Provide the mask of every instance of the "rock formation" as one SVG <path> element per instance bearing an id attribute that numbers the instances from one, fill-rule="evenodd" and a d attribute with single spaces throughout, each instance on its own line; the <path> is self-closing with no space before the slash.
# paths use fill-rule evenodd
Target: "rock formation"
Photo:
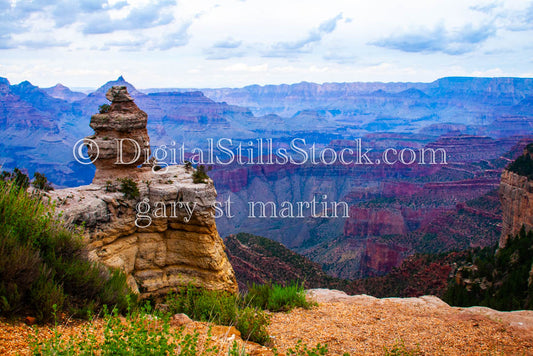
<path id="1" fill-rule="evenodd" d="M 505 169 L 502 175 L 499 191 L 500 199 L 502 206 L 502 213 L 503 217 L 502 226 L 502 232 L 499 244 L 500 248 L 504 248 L 510 236 L 515 236 L 520 230 L 524 226 L 527 232 L 533 230 L 533 182 L 526 177 Z M 526 148 L 523 155 L 531 155 Z"/>
<path id="2" fill-rule="evenodd" d="M 87 138 L 93 141 L 93 147 L 89 149 L 89 155 L 97 154 L 96 145 L 99 149 L 99 155 L 95 162 L 97 169 L 92 185 L 54 191 L 49 194 L 57 203 L 57 211 L 63 211 L 63 218 L 71 225 L 84 225 L 90 257 L 110 267 L 119 268 L 126 273 L 129 285 L 143 297 L 165 294 L 170 290 L 189 283 L 212 290 L 224 290 L 234 293 L 238 290 L 233 270 L 226 256 L 224 244 L 217 231 L 214 216 L 214 207 L 216 192 L 212 180 L 208 179 L 205 183 L 194 184 L 192 176 L 194 169 L 181 166 L 157 167 L 146 164 L 139 168 L 142 158 L 136 159 L 133 149 L 136 143 L 149 153 L 149 138 L 146 131 L 147 115 L 137 107 L 124 87 L 112 87 L 105 96 L 112 101 L 109 111 L 92 116 L 91 122 L 96 134 Z M 129 143 L 124 145 L 123 164 L 116 164 L 119 139 L 127 139 Z"/>
<path id="3" fill-rule="evenodd" d="M 90 127 L 95 130 L 95 135 L 89 137 L 87 141 L 94 144 L 87 144 L 89 157 L 97 158 L 94 162 L 97 169 L 93 183 L 118 176 L 129 176 L 132 169 L 148 161 L 150 154 L 150 147 L 147 129 L 147 114 L 138 108 L 128 93 L 125 86 L 113 86 L 106 94 L 106 98 L 113 103 L 108 110 L 101 110 L 102 112 L 91 117 Z"/>

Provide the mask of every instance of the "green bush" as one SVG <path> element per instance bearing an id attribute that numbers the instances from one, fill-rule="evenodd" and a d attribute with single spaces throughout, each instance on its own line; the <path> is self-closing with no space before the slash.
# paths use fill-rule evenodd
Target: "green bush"
<path id="1" fill-rule="evenodd" d="M 238 296 L 223 292 L 210 291 L 194 287 L 190 286 L 180 288 L 176 293 L 171 293 L 167 298 L 167 303 L 169 306 L 172 314 L 179 313 L 187 314 L 191 319 L 202 321 L 211 321 L 218 324 L 225 325 L 232 325 L 236 318 L 238 305 L 239 301 Z"/>
<path id="2" fill-rule="evenodd" d="M 306 308 L 307 309 L 313 305 L 307 301 L 303 284 L 299 284 L 294 282 L 286 286 L 274 283 L 270 283 L 262 285 L 253 284 L 248 287 L 248 292 L 245 298 L 246 302 L 259 308 L 269 310 L 274 312 L 283 311 L 288 311 L 296 307 Z"/>
<path id="3" fill-rule="evenodd" d="M 183 329 L 171 330 L 168 316 L 160 315 L 150 315 L 151 309 L 147 307 L 128 311 L 124 321 L 119 318 L 117 308 L 110 313 L 104 308 L 104 327 L 102 340 L 96 337 L 96 328 L 93 322 L 87 324 L 81 329 L 80 333 L 70 338 L 63 338 L 56 325 L 53 336 L 47 340 L 40 342 L 34 337 L 30 344 L 32 354 L 37 355 L 151 355 L 182 355 L 186 356 L 205 355 L 218 355 L 219 351 L 209 336 L 203 346 L 199 346 L 199 334 L 196 330 L 191 334 L 184 333 Z"/>
<path id="4" fill-rule="evenodd" d="M 120 186 L 118 190 L 123 193 L 125 198 L 128 199 L 134 199 L 138 197 L 139 197 L 140 193 L 136 182 L 130 178 L 118 178 L 117 180 L 120 182 Z"/>
<path id="5" fill-rule="evenodd" d="M 180 313 L 186 314 L 194 320 L 203 321 L 207 321 L 222 325 L 235 326 L 241 333 L 243 339 L 261 343 L 265 343 L 269 340 L 267 328 L 270 321 L 269 317 L 265 312 L 258 308 L 254 308 L 244 305 L 244 301 L 238 296 L 223 292 L 209 291 L 191 286 L 180 288 L 176 293 L 170 293 L 165 302 L 169 307 L 171 314 Z"/>
<path id="6" fill-rule="evenodd" d="M 34 176 L 34 180 L 31 184 L 37 189 L 47 191 L 53 190 L 53 187 L 49 184 L 48 180 L 45 176 L 45 175 L 35 171 Z"/>
<path id="7" fill-rule="evenodd" d="M 464 265 L 458 272 L 463 282 L 457 284 L 457 278 L 452 278 L 443 299 L 450 305 L 459 306 L 468 306 L 479 305 L 501 310 L 533 309 L 533 284 L 529 284 L 530 272 L 533 261 L 533 232 L 526 232 L 523 227 L 518 235 L 509 238 L 505 247 L 499 249 L 497 245 L 474 251 L 472 258 L 472 264 Z M 463 283 L 466 278 L 471 282 L 467 284 Z"/>
<path id="8" fill-rule="evenodd" d="M 247 306 L 238 309 L 235 323 L 235 327 L 241 332 L 241 336 L 244 340 L 248 340 L 262 344 L 266 344 L 270 339 L 267 328 L 270 323 L 270 316 L 260 309 Z"/>
<path id="9" fill-rule="evenodd" d="M 10 181 L 14 183 L 14 184 L 23 189 L 27 189 L 29 186 L 29 177 L 17 168 L 14 168 L 13 172 L 3 171 L 0 175 L 0 180 L 5 181 Z"/>
<path id="10" fill-rule="evenodd" d="M 87 306 L 99 307 L 104 304 L 115 305 L 124 311 L 126 304 L 126 296 L 130 293 L 123 274 L 117 271 L 110 271 L 106 268 L 88 260 L 85 254 L 81 234 L 77 231 L 71 231 L 53 217 L 53 206 L 47 205 L 39 198 L 31 195 L 14 182 L 0 182 L 0 315 L 10 316 L 24 311 L 35 314 L 41 321 L 51 320 L 53 313 L 53 306 L 78 314 L 86 311 Z"/>
<path id="11" fill-rule="evenodd" d="M 111 107 L 109 104 L 103 104 L 99 106 L 99 113 L 101 114 L 106 113 L 110 111 Z"/>
<path id="12" fill-rule="evenodd" d="M 204 183 L 204 185 L 209 178 L 205 170 L 205 167 L 202 165 L 198 165 L 197 169 L 193 172 L 192 177 L 193 177 L 193 181 L 195 184 Z"/>
<path id="13" fill-rule="evenodd" d="M 533 151 L 533 143 L 527 145 L 526 149 L 528 153 L 524 154 L 519 157 L 514 161 L 508 165 L 507 170 L 523 176 L 528 177 L 529 180 L 533 179 L 533 160 L 530 155 Z"/>

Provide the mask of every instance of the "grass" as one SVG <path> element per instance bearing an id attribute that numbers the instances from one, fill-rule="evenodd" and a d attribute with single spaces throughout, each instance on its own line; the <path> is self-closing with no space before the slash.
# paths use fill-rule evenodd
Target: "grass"
<path id="1" fill-rule="evenodd" d="M 242 339 L 264 344 L 270 340 L 267 328 L 270 322 L 270 317 L 261 309 L 245 305 L 241 297 L 227 293 L 203 290 L 191 286 L 187 286 L 167 296 L 166 303 L 169 307 L 170 314 L 183 313 L 195 320 L 212 322 L 222 325 L 235 326 L 241 333 Z"/>
<path id="2" fill-rule="evenodd" d="M 24 312 L 36 316 L 39 321 L 51 320 L 55 308 L 80 316 L 105 304 L 116 306 L 123 311 L 126 306 L 126 296 L 130 293 L 124 274 L 87 260 L 80 231 L 73 231 L 54 218 L 54 206 L 44 203 L 41 195 L 32 195 L 12 181 L 0 181 L 0 315 L 10 317 Z"/>
<path id="3" fill-rule="evenodd" d="M 262 285 L 255 284 L 255 283 L 248 287 L 248 292 L 245 296 L 246 302 L 259 308 L 275 312 L 284 311 L 289 311 L 296 307 L 308 309 L 313 305 L 306 300 L 303 284 L 293 282 L 285 286 L 275 283 L 270 283 Z"/>
<path id="4" fill-rule="evenodd" d="M 171 314 L 183 313 L 195 320 L 213 322 L 218 324 L 235 326 L 241 333 L 243 339 L 265 344 L 270 340 L 267 328 L 270 322 L 270 315 L 264 311 L 276 312 L 281 311 L 288 311 L 296 307 L 309 308 L 313 305 L 305 300 L 305 292 L 301 284 L 293 283 L 287 286 L 269 283 L 264 285 L 252 285 L 245 296 L 241 296 L 199 289 L 192 286 L 184 287 L 174 293 L 169 294 L 165 302 L 168 306 Z"/>
<path id="5" fill-rule="evenodd" d="M 328 349 L 327 344 L 323 345 L 319 343 L 314 347 L 310 348 L 305 344 L 303 344 L 301 340 L 298 340 L 294 348 L 289 348 L 287 351 L 287 355 L 304 356 L 316 356 L 325 355 L 328 353 Z"/>

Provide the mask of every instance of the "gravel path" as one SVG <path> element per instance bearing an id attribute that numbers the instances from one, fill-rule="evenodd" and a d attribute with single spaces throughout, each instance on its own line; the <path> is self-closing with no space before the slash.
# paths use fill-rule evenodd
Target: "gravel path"
<path id="1" fill-rule="evenodd" d="M 346 352 L 352 355 L 383 355 L 385 346 L 390 350 L 396 345 L 403 343 L 405 350 L 419 352 L 424 355 L 533 355 L 533 311 L 499 312 L 486 308 L 457 308 L 449 306 L 438 298 L 431 296 L 416 298 L 391 298 L 379 299 L 368 296 L 347 296 L 344 292 L 325 290 L 311 290 L 307 295 L 321 304 L 311 310 L 298 309 L 287 314 L 275 313 L 269 330 L 279 351 L 284 351 L 293 345 L 300 339 L 309 346 L 315 346 L 318 342 L 328 344 L 331 354 L 340 355 Z"/>

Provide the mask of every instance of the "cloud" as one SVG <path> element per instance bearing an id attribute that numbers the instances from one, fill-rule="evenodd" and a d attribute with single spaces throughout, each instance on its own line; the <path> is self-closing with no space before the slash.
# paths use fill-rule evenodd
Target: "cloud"
<path id="1" fill-rule="evenodd" d="M 531 1 L 526 8 L 520 11 L 513 11 L 503 12 L 498 15 L 504 21 L 504 26 L 507 30 L 514 31 L 528 31 L 533 29 L 533 1 Z"/>
<path id="2" fill-rule="evenodd" d="M 112 41 L 106 42 L 105 41 L 104 48 L 108 49 L 113 47 L 117 47 L 123 50 L 128 51 L 132 51 L 140 49 L 146 44 L 147 40 L 146 38 L 139 38 L 135 39 L 115 40 Z"/>
<path id="3" fill-rule="evenodd" d="M 212 46 L 204 51 L 206 55 L 206 59 L 211 60 L 221 60 L 233 58 L 239 58 L 245 56 L 245 50 L 241 49 L 242 42 L 230 37 L 224 40 L 215 42 Z"/>
<path id="4" fill-rule="evenodd" d="M 175 1 L 164 0 L 153 3 L 149 3 L 144 6 L 132 8 L 125 18 L 117 19 L 112 19 L 108 13 L 97 14 L 90 16 L 89 20 L 84 24 L 82 32 L 85 34 L 103 34 L 123 30 L 145 29 L 168 24 L 174 19 L 173 15 L 168 11 L 166 11 L 169 6 L 175 5 Z"/>
<path id="5" fill-rule="evenodd" d="M 240 47 L 240 46 L 242 43 L 242 41 L 238 41 L 231 39 L 233 38 L 228 38 L 227 40 L 215 42 L 215 45 L 214 43 L 213 48 L 232 49 Z"/>
<path id="6" fill-rule="evenodd" d="M 339 13 L 338 15 L 322 23 L 316 28 L 311 30 L 306 37 L 300 40 L 289 42 L 277 42 L 268 50 L 264 54 L 265 57 L 284 57 L 292 55 L 295 53 L 301 53 L 310 52 L 312 44 L 320 42 L 325 35 L 333 32 L 336 28 L 338 22 L 343 18 L 343 14 Z"/>
<path id="7" fill-rule="evenodd" d="M 357 56 L 347 53 L 343 53 L 335 51 L 328 51 L 321 57 L 325 60 L 335 62 L 339 64 L 351 64 L 356 62 L 357 60 Z"/>
<path id="8" fill-rule="evenodd" d="M 475 27 L 470 24 L 464 26 L 457 31 L 448 31 L 441 22 L 433 29 L 422 29 L 415 32 L 394 35 L 369 43 L 372 45 L 380 47 L 414 53 L 431 53 L 440 52 L 452 55 L 458 55 L 473 51 L 479 45 L 496 34 L 496 26 L 491 23 Z"/>
<path id="9" fill-rule="evenodd" d="M 19 46 L 23 46 L 27 48 L 34 49 L 39 49 L 53 47 L 67 47 L 71 44 L 70 43 L 69 41 L 61 41 L 53 39 L 47 38 L 36 38 L 32 39 L 26 40 L 19 42 Z"/>
<path id="10" fill-rule="evenodd" d="M 190 37 L 188 30 L 192 23 L 193 22 L 189 21 L 181 25 L 178 30 L 172 32 L 165 35 L 153 45 L 152 44 L 151 49 L 168 50 L 173 48 L 187 45 L 189 41 Z"/>
<path id="11" fill-rule="evenodd" d="M 492 13 L 494 9 L 498 8 L 500 5 L 499 3 L 495 2 L 491 3 L 489 3 L 482 5 L 481 4 L 475 5 L 469 7 L 471 10 L 481 12 L 487 14 L 488 14 Z"/>
<path id="12" fill-rule="evenodd" d="M 11 36 L 5 35 L 0 35 L 0 50 L 3 49 L 10 49 L 15 48 L 14 44 L 12 42 Z"/>

